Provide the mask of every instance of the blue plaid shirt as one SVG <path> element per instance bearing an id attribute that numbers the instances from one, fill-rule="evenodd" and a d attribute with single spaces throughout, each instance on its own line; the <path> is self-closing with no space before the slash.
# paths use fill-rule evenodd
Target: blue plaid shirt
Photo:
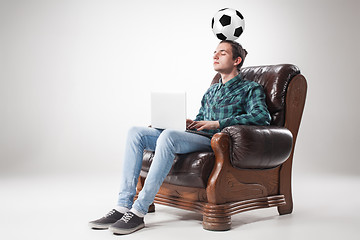
<path id="1" fill-rule="evenodd" d="M 220 125 L 220 129 L 214 130 L 204 130 L 205 132 L 213 134 L 220 132 L 224 127 L 235 125 L 270 125 L 271 118 L 265 100 L 265 94 L 262 86 L 255 82 L 242 79 L 240 74 L 235 77 L 224 84 L 220 81 L 220 82 L 211 86 L 204 95 L 201 102 L 201 107 L 195 121 L 219 121 Z"/>

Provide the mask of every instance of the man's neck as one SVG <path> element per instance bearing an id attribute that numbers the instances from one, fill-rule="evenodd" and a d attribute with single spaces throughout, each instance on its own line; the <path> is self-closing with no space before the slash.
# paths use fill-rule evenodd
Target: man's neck
<path id="1" fill-rule="evenodd" d="M 238 70 L 236 69 L 235 68 L 232 72 L 228 73 L 220 73 L 221 75 L 222 83 L 224 84 L 239 74 Z"/>

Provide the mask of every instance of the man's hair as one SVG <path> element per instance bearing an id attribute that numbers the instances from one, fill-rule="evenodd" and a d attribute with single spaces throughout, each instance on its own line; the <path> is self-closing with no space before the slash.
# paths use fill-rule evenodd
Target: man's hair
<path id="1" fill-rule="evenodd" d="M 232 49 L 233 60 L 234 60 L 239 57 L 241 57 L 242 61 L 237 65 L 237 69 L 240 70 L 241 66 L 242 66 L 246 56 L 248 53 L 239 43 L 231 40 L 223 40 L 219 43 L 229 43 L 231 45 Z"/>

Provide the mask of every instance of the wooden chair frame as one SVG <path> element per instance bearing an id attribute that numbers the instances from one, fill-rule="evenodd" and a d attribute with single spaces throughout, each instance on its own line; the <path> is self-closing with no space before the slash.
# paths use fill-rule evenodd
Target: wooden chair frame
<path id="1" fill-rule="evenodd" d="M 290 156 L 284 163 L 277 167 L 270 169 L 242 169 L 234 168 L 230 161 L 230 151 L 231 139 L 229 135 L 223 132 L 218 133 L 214 135 L 211 141 L 211 145 L 215 155 L 215 164 L 213 168 L 206 188 L 199 188 L 179 186 L 163 183 L 154 201 L 156 203 L 197 212 L 203 215 L 203 228 L 209 230 L 227 230 L 231 228 L 231 216 L 238 213 L 261 208 L 276 207 L 280 215 L 292 213 L 293 207 L 291 182 L 292 174 L 292 165 L 295 146 L 306 97 L 307 87 L 306 80 L 303 75 L 298 74 L 290 80 L 286 94 L 285 122 L 284 127 L 290 130 L 293 136 L 293 145 Z M 145 180 L 140 176 L 137 188 L 137 193 L 141 190 Z M 151 206 L 149 211 L 152 211 L 154 206 Z"/>

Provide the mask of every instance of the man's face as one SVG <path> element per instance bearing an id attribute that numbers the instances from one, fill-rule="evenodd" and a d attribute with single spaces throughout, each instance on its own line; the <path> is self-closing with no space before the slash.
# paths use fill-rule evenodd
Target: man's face
<path id="1" fill-rule="evenodd" d="M 233 61 L 232 49 L 231 45 L 228 43 L 220 43 L 215 50 L 213 58 L 214 62 L 213 61 L 214 70 L 220 73 L 231 73 L 241 61 L 240 57 L 234 60 Z"/>

